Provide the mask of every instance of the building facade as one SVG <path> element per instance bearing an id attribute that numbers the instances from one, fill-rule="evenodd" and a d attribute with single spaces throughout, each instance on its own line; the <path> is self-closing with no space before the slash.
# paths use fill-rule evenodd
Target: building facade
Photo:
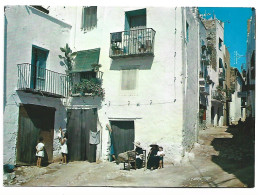
<path id="1" fill-rule="evenodd" d="M 244 97 L 242 97 L 244 93 L 243 91 L 244 81 L 242 76 L 237 68 L 231 68 L 231 78 L 232 76 L 231 83 L 232 86 L 231 86 L 234 90 L 232 91 L 234 91 L 231 98 L 230 107 L 229 117 L 230 123 L 234 123 L 234 124 L 240 120 L 240 118 L 243 122 L 245 119 L 245 101 Z"/>
<path id="2" fill-rule="evenodd" d="M 207 44 L 210 51 L 210 66 L 207 67 L 210 83 L 211 81 L 211 92 L 208 98 L 208 102 L 209 108 L 206 115 L 207 115 L 206 120 L 208 126 L 223 126 L 224 122 L 224 104 L 226 100 L 224 89 L 225 89 L 226 71 L 224 60 L 225 49 L 224 38 L 224 23 L 216 18 L 212 18 L 208 20 L 202 20 L 205 26 L 207 31 Z"/>
<path id="3" fill-rule="evenodd" d="M 255 19 L 256 21 L 256 15 L 255 10 L 256 9 L 252 8 L 252 15 L 251 19 L 248 20 L 247 25 L 247 44 L 246 63 L 246 78 L 247 98 L 247 117 L 251 116 L 255 119 L 255 83 L 256 77 L 255 79 L 256 67 L 255 59 L 256 57 L 255 50 L 256 30 L 256 24 Z"/>
<path id="4" fill-rule="evenodd" d="M 133 141 L 140 141 L 144 149 L 149 150 L 149 145 L 154 142 L 164 147 L 167 162 L 180 162 L 185 153 L 189 151 L 197 140 L 198 134 L 199 104 L 199 76 L 202 65 L 202 46 L 207 43 L 205 28 L 201 22 L 197 8 L 177 8 L 95 7 L 55 7 L 41 8 L 29 6 L 7 6 L 5 10 L 5 32 L 4 133 L 4 163 L 21 164 L 33 164 L 36 143 L 39 136 L 44 137 L 47 157 L 46 161 L 51 162 L 59 156 L 59 145 L 57 136 L 59 127 L 67 130 L 68 136 L 69 160 L 87 160 L 91 162 L 98 160 L 111 160 L 111 155 L 133 149 Z M 214 125 L 223 123 L 222 103 L 210 101 L 213 107 L 212 117 Z M 71 70 L 66 72 L 63 54 L 60 48 L 71 50 L 77 53 Z M 216 86 L 219 82 L 219 67 L 214 65 L 211 70 L 212 79 Z M 90 143 L 91 132 L 99 134 L 99 139 L 97 144 Z M 220 30 L 215 39 L 223 38 L 222 24 L 214 23 Z M 93 81 L 102 83 L 102 88 L 98 88 L 98 92 L 87 89 L 98 84 Z M 102 89 L 106 91 L 104 98 L 98 96 Z M 218 56 L 223 57 L 222 50 L 217 47 Z M 97 72 L 93 65 L 102 66 Z M 69 48 L 63 48 L 67 43 Z M 106 126 L 111 126 L 111 132 Z M 209 110 L 207 117 L 211 117 Z M 215 63 L 220 64 L 217 58 Z"/>

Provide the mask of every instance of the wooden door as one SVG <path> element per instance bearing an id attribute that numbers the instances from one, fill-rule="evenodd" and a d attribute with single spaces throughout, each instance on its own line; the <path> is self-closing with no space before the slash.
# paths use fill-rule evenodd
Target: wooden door
<path id="1" fill-rule="evenodd" d="M 47 107 L 25 104 L 27 105 L 21 105 L 19 109 L 19 125 L 17 143 L 17 164 L 32 165 L 36 163 L 36 150 L 35 148 L 38 142 L 39 137 L 42 136 L 44 140 L 43 141 L 45 148 L 45 153 L 44 151 L 45 156 L 42 163 L 46 164 L 52 161 L 53 157 L 53 145 L 54 127 L 55 109 Z"/>
<path id="2" fill-rule="evenodd" d="M 69 109 L 67 112 L 67 119 L 68 141 L 68 156 L 70 161 L 82 161 L 87 160 L 90 162 L 95 162 L 96 160 L 96 145 L 89 144 L 89 138 L 90 130 L 94 132 L 98 131 L 97 130 L 97 109 Z"/>
<path id="3" fill-rule="evenodd" d="M 135 135 L 134 128 L 134 121 L 111 121 L 112 134 L 112 138 L 113 142 L 115 156 L 117 157 L 119 153 L 120 153 L 135 149 L 134 148 L 134 143 L 133 145 Z"/>

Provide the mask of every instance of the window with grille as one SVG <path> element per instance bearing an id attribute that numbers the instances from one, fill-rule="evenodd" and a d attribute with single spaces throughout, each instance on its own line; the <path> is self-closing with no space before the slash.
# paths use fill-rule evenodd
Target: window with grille
<path id="1" fill-rule="evenodd" d="M 97 27 L 97 6 L 91 6 L 89 7 L 83 7 L 82 11 L 81 28 L 83 30 L 90 30 L 96 27 Z"/>
<path id="2" fill-rule="evenodd" d="M 89 72 L 81 72 L 80 75 L 80 80 L 86 79 L 87 80 L 91 80 L 92 78 L 96 78 L 96 72 L 92 71 L 87 71 Z"/>

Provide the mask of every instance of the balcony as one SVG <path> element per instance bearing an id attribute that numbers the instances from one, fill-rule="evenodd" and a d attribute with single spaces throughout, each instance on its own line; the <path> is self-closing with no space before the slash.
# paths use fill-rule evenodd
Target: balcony
<path id="1" fill-rule="evenodd" d="M 209 85 L 200 85 L 200 93 L 204 95 L 209 95 L 210 94 L 209 89 Z"/>
<path id="2" fill-rule="evenodd" d="M 63 98 L 68 96 L 69 95 L 70 83 L 69 78 L 67 75 L 48 70 L 44 68 L 40 68 L 39 66 L 35 66 L 28 63 L 24 63 L 22 64 L 18 64 L 18 77 L 17 90 L 19 91 L 23 91 L 29 93 L 39 94 L 45 96 L 53 97 L 58 98 Z"/>
<path id="3" fill-rule="evenodd" d="M 201 60 L 204 66 L 205 65 L 207 66 L 210 65 L 210 56 L 206 54 L 202 54 L 201 56 Z"/>
<path id="4" fill-rule="evenodd" d="M 222 91 L 220 92 L 217 90 L 213 90 L 212 93 L 212 102 L 213 100 L 216 101 L 221 102 L 225 102 L 226 100 L 226 99 L 223 92 Z"/>
<path id="5" fill-rule="evenodd" d="M 207 45 L 202 45 L 201 50 L 202 54 L 201 55 L 201 60 L 202 64 L 206 66 L 210 65 L 210 54 L 207 47 L 205 46 Z"/>
<path id="6" fill-rule="evenodd" d="M 114 59 L 117 58 L 125 57 L 142 56 L 154 56 L 154 44 L 155 34 L 156 32 L 151 28 L 144 28 L 146 29 L 141 29 L 126 31 L 111 33 L 110 36 L 110 58 Z"/>
<path id="7" fill-rule="evenodd" d="M 199 77 L 199 84 L 201 85 L 205 85 L 204 73 L 201 71 L 200 70 Z"/>
<path id="8" fill-rule="evenodd" d="M 219 80 L 225 81 L 225 69 L 223 68 L 219 68 Z"/>

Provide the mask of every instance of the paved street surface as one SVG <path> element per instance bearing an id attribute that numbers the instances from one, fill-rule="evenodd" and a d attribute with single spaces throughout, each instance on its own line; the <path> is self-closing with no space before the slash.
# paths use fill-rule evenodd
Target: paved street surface
<path id="1" fill-rule="evenodd" d="M 126 171 L 128 170 L 122 170 L 122 164 L 117 166 L 114 162 L 99 163 L 77 162 L 72 162 L 66 165 L 62 165 L 57 163 L 50 164 L 49 166 L 41 168 L 33 167 L 19 167 L 15 173 L 15 177 L 13 182 L 6 183 L 6 186 L 125 186 L 148 187 L 252 187 L 254 184 L 254 179 L 253 152 L 247 143 L 240 142 L 240 139 L 235 139 L 235 129 L 226 128 L 212 128 L 200 131 L 200 141 L 195 146 L 189 156 L 184 159 L 182 165 L 165 164 L 165 168 L 152 171 L 143 169 Z"/>

